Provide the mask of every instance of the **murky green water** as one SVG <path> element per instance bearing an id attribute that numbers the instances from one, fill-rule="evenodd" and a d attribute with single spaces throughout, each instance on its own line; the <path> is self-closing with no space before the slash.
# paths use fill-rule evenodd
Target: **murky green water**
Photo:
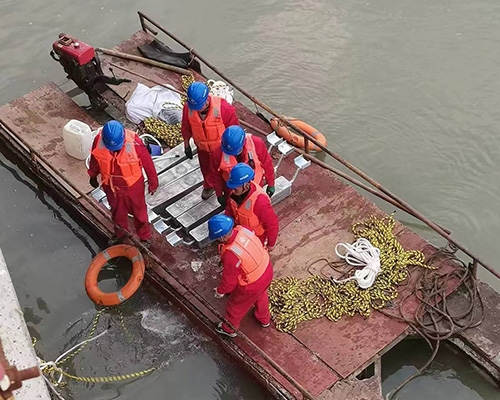
<path id="1" fill-rule="evenodd" d="M 217 346 L 150 285 L 144 284 L 139 293 L 120 309 L 124 322 L 116 311 L 103 313 L 95 331 L 101 334 L 109 325 L 109 331 L 75 357 L 74 361 L 64 365 L 70 373 L 79 376 L 105 377 L 138 372 L 153 367 L 162 368 L 140 379 L 101 384 L 82 384 L 70 380 L 69 386 L 61 392 L 68 399 L 134 399 L 138 398 L 163 399 L 166 392 L 175 399 L 228 399 L 266 398 L 265 393 L 241 370 L 222 353 Z M 38 189 L 36 183 L 26 176 L 0 153 L 0 241 L 31 335 L 37 339 L 36 351 L 43 360 L 54 360 L 66 350 L 86 339 L 96 312 L 95 306 L 86 296 L 83 281 L 89 262 L 99 249 L 99 245 L 66 214 L 57 204 Z M 115 289 L 127 272 L 124 264 L 117 280 L 103 274 L 100 285 L 105 290 Z"/>
<path id="2" fill-rule="evenodd" d="M 62 82 L 63 71 L 47 54 L 58 33 L 64 30 L 96 46 L 111 47 L 139 29 L 135 10 L 148 12 L 258 97 L 282 113 L 308 121 L 327 135 L 330 147 L 438 223 L 451 230 L 456 238 L 493 265 L 500 254 L 496 243 L 500 228 L 497 200 L 500 196 L 498 177 L 500 148 L 496 135 L 499 124 L 500 81 L 497 50 L 500 33 L 500 3 L 493 0 L 463 1 L 366 1 L 258 0 L 250 3 L 225 0 L 206 2 L 116 1 L 50 2 L 0 0 L 0 103 L 7 102 L 49 81 Z M 0 174 L 0 241 L 33 334 L 41 338 L 40 349 L 48 356 L 56 356 L 66 344 L 78 341 L 94 310 L 83 289 L 82 278 L 89 261 L 99 246 L 12 164 L 1 157 Z M 175 349 L 183 355 L 173 361 L 175 371 L 112 387 L 70 387 L 79 398 L 134 398 L 142 390 L 150 391 L 150 398 L 162 398 L 167 390 L 182 398 L 259 398 L 254 385 L 204 341 L 192 327 L 192 334 Z M 120 331 L 107 334 L 108 343 L 123 343 L 123 348 L 97 348 L 81 362 L 88 372 L 114 361 L 108 368 L 115 372 L 138 363 L 148 367 L 148 354 L 115 360 L 115 354 L 127 353 Z M 190 327 L 148 288 L 129 317 L 139 332 L 145 331 L 140 321 L 159 307 L 159 314 Z M 452 354 L 449 363 L 456 370 L 457 398 L 497 398 L 488 392 L 489 382 L 465 380 L 459 358 Z M 434 399 L 445 399 L 446 393 L 437 389 L 444 386 L 446 377 L 439 373 L 426 380 L 414 382 L 411 391 L 399 397 L 404 400 L 432 387 L 436 388 Z M 402 365 L 419 364 L 419 352 L 410 350 Z M 154 329 L 147 331 L 155 345 L 172 340 L 155 334 Z M 405 367 L 394 367 L 394 382 L 406 375 Z M 191 384 L 193 377 L 203 383 L 201 393 Z M 182 352 L 194 343 L 202 350 Z M 421 235 L 434 238 L 427 230 L 416 228 Z M 471 386 L 479 397 L 467 397 Z"/>

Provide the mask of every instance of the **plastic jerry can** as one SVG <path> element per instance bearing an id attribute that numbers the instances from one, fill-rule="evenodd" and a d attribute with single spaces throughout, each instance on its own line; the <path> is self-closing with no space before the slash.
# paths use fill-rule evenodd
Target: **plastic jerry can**
<path id="1" fill-rule="evenodd" d="M 77 120 L 71 120 L 63 127 L 63 137 L 65 149 L 68 155 L 80 160 L 85 160 L 90 154 L 93 138 L 92 129 L 86 124 Z"/>

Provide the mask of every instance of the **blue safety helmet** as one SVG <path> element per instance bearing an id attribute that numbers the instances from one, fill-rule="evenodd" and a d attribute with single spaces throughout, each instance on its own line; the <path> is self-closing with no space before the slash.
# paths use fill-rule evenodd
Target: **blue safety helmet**
<path id="1" fill-rule="evenodd" d="M 246 183 L 252 181 L 255 175 L 255 171 L 248 165 L 244 163 L 239 163 L 233 167 L 230 172 L 229 179 L 226 183 L 226 186 L 231 189 L 234 189 L 241 186 Z"/>
<path id="2" fill-rule="evenodd" d="M 209 87 L 205 83 L 199 82 L 194 82 L 187 88 L 187 101 L 189 109 L 196 111 L 198 111 L 202 109 L 209 96 Z"/>
<path id="3" fill-rule="evenodd" d="M 221 145 L 222 151 L 226 154 L 233 156 L 240 154 L 243 148 L 245 141 L 246 135 L 244 129 L 238 125 L 232 125 L 225 129 L 221 141 Z"/>
<path id="4" fill-rule="evenodd" d="M 219 238 L 228 234 L 232 229 L 234 225 L 234 220 L 230 217 L 225 215 L 219 214 L 221 215 L 216 215 L 212 217 L 208 220 L 209 239 L 212 240 Z"/>
<path id="5" fill-rule="evenodd" d="M 104 125 L 102 129 L 102 139 L 106 148 L 111 151 L 119 151 L 123 146 L 125 139 L 125 131 L 123 125 L 119 122 L 115 120 L 111 120 Z"/>

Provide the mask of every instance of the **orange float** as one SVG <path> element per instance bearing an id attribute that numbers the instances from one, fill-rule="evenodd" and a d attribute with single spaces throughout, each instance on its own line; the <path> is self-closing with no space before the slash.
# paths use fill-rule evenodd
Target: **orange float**
<path id="1" fill-rule="evenodd" d="M 277 118 L 273 117 L 270 121 L 271 126 L 278 136 L 282 138 L 294 146 L 305 150 L 305 141 L 302 136 L 292 131 L 289 127 L 285 125 Z M 317 140 L 321 145 L 326 146 L 327 142 L 325 136 L 316 129 L 303 121 L 293 118 L 288 118 L 286 119 Z M 315 144 L 308 140 L 307 150 L 311 152 L 318 152 L 322 150 Z"/>
<path id="2" fill-rule="evenodd" d="M 138 289 L 142 283 L 145 271 L 145 265 L 143 257 L 137 248 L 131 245 L 119 244 L 110 247 L 100 253 L 93 259 L 85 276 L 85 289 L 90 299 L 96 304 L 106 306 L 115 306 L 120 304 L 131 297 Z M 128 282 L 117 292 L 110 293 L 101 291 L 98 286 L 98 276 L 100 271 L 108 261 L 117 257 L 127 257 L 132 263 L 132 274 Z"/>

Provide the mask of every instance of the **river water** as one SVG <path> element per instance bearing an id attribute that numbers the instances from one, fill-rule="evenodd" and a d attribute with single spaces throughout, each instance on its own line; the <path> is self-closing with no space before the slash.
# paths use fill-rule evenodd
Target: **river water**
<path id="1" fill-rule="evenodd" d="M 330 147 L 439 224 L 451 230 L 455 238 L 492 265 L 500 255 L 497 239 L 500 234 L 499 214 L 495 211 L 500 193 L 498 177 L 500 147 L 495 139 L 500 119 L 500 76 L 498 50 L 500 31 L 500 3 L 494 0 L 417 1 L 301 0 L 256 0 L 252 2 L 186 0 L 182 2 L 116 0 L 71 2 L 64 1 L 0 0 L 0 103 L 7 102 L 49 81 L 63 82 L 63 70 L 47 55 L 59 32 L 65 31 L 95 46 L 111 47 L 140 29 L 135 11 L 139 9 L 150 15 L 196 49 L 237 82 L 278 111 L 307 121 L 326 134 Z M 6 156 L 0 156 L 0 241 L 32 333 L 39 339 L 38 348 L 48 360 L 84 338 L 95 311 L 83 288 L 83 276 L 89 261 L 100 246 Z M 103 315 L 98 329 L 104 330 L 109 319 L 112 328 L 95 346 L 78 356 L 79 375 L 108 375 L 131 372 L 164 362 L 165 369 L 140 380 L 118 384 L 92 385 L 71 384 L 65 394 L 76 399 L 101 399 L 166 398 L 215 399 L 263 398 L 263 393 L 204 337 L 151 288 L 146 287 L 125 311 L 126 330 L 121 327 L 119 315 Z M 417 379 L 400 394 L 400 400 L 420 398 L 424 392 L 428 398 L 483 399 L 498 399 L 498 392 L 472 365 L 451 350 L 446 350 L 424 378 Z M 384 388 L 389 391 L 423 363 L 419 346 L 407 346 L 394 358 L 388 357 Z M 436 237 L 401 213 L 397 215 L 430 240 Z"/>

